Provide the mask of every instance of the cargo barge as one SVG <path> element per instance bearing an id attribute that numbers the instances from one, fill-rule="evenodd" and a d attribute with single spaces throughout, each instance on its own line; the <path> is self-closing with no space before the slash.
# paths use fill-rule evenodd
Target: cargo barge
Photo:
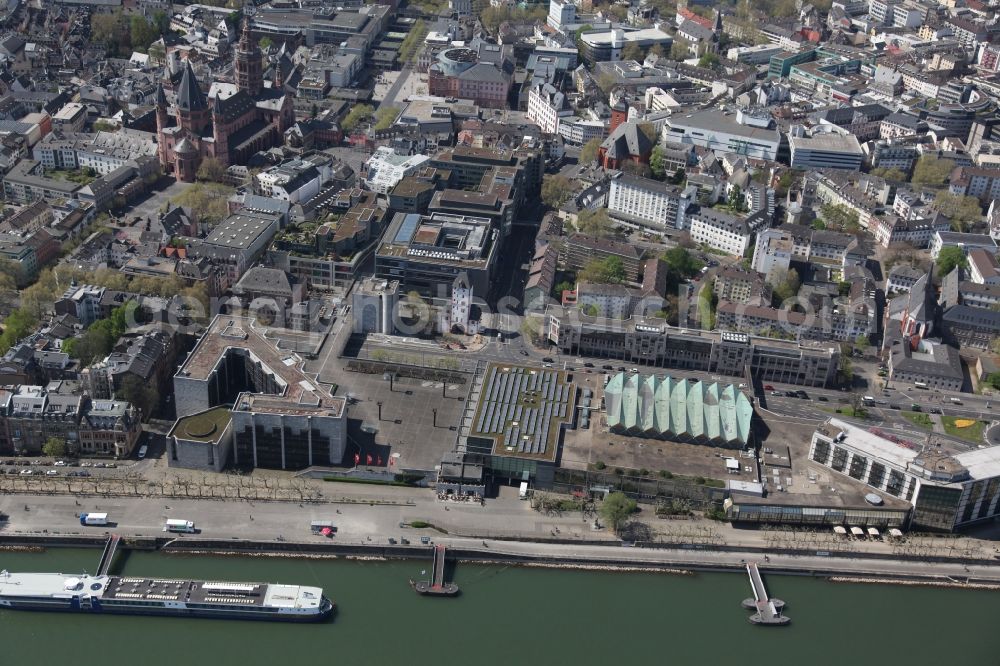
<path id="1" fill-rule="evenodd" d="M 124 614 L 303 622 L 315 622 L 330 618 L 335 604 L 323 595 L 323 588 L 293 585 L 232 582 L 214 582 L 101 575 L 69 575 L 57 573 L 10 573 L 5 570 L 0 573 L 0 609 Z"/>

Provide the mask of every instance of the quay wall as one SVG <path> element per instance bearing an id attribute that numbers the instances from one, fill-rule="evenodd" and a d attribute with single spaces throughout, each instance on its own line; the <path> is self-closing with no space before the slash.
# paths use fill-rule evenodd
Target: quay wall
<path id="1" fill-rule="evenodd" d="M 123 537 L 121 547 L 127 549 L 210 555 L 311 558 L 379 559 L 432 559 L 433 548 L 425 545 L 350 544 L 333 542 L 258 541 L 238 539 L 203 539 L 187 537 Z M 743 563 L 711 563 L 696 556 L 697 550 L 672 547 L 670 561 L 652 556 L 648 559 L 622 559 L 615 556 L 615 547 L 602 542 L 608 551 L 608 556 L 568 555 L 543 552 L 545 543 L 538 543 L 538 551 L 531 553 L 502 552 L 502 543 L 489 547 L 475 545 L 448 546 L 449 557 L 462 562 L 567 568 L 633 571 L 645 570 L 676 573 L 707 572 L 745 572 Z M 802 575 L 837 579 L 854 582 L 911 583 L 923 582 L 964 588 L 973 585 L 996 585 L 999 579 L 969 577 L 964 581 L 956 581 L 940 575 L 905 572 L 888 573 L 868 569 L 865 562 L 893 560 L 908 564 L 928 562 L 929 558 L 881 556 L 851 557 L 849 553 L 831 555 L 823 564 L 767 564 L 767 574 Z M 106 536 L 0 534 L 0 549 L 24 547 L 46 548 L 50 547 L 103 548 Z M 777 551 L 771 548 L 769 554 L 816 556 L 816 551 Z M 982 560 L 963 560 L 955 558 L 935 558 L 950 563 L 984 565 Z M 755 556 L 759 554 L 749 549 L 712 548 Z M 655 548 L 662 553 L 667 548 Z"/>

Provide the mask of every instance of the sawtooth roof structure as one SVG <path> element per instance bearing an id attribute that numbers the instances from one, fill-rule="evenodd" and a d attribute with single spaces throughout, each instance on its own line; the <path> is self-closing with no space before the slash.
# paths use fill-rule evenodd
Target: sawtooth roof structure
<path id="1" fill-rule="evenodd" d="M 750 441 L 753 407 L 746 395 L 731 384 L 707 383 L 698 381 L 651 375 L 618 373 L 611 378 L 605 389 L 605 399 L 608 427 L 614 432 L 635 436 L 657 438 L 735 448 L 744 446 Z"/>

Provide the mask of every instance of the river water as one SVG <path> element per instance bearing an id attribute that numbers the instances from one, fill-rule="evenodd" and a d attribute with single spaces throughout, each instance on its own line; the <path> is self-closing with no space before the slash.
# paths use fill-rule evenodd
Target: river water
<path id="1" fill-rule="evenodd" d="M 320 585 L 339 607 L 332 623 L 309 625 L 238 621 L 0 611 L 0 664 L 27 666 L 55 664 L 89 666 L 298 666 L 305 663 L 451 665 L 590 664 L 611 665 L 635 663 L 700 664 L 820 665 L 1000 663 L 1000 592 L 832 583 L 816 579 L 773 575 L 765 578 L 771 595 L 785 600 L 792 623 L 786 627 L 750 626 L 740 600 L 752 595 L 745 575 L 718 573 L 686 576 L 657 573 L 616 573 L 458 564 L 453 573 L 464 594 L 454 599 L 422 598 L 411 591 L 406 582 L 429 567 L 429 561 L 363 562 L 359 561 L 187 556 L 134 552 L 118 559 L 117 571 L 131 575 Z M 52 549 L 42 554 L 0 552 L 0 567 L 13 571 L 94 571 L 100 551 Z"/>

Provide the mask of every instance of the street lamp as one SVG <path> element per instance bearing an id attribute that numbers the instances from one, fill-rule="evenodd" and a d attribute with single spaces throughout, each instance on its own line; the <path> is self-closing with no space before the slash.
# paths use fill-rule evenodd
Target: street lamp
<path id="1" fill-rule="evenodd" d="M 378 420 L 381 421 L 382 419 L 382 408 L 383 404 L 382 400 L 377 402 L 378 412 Z"/>

